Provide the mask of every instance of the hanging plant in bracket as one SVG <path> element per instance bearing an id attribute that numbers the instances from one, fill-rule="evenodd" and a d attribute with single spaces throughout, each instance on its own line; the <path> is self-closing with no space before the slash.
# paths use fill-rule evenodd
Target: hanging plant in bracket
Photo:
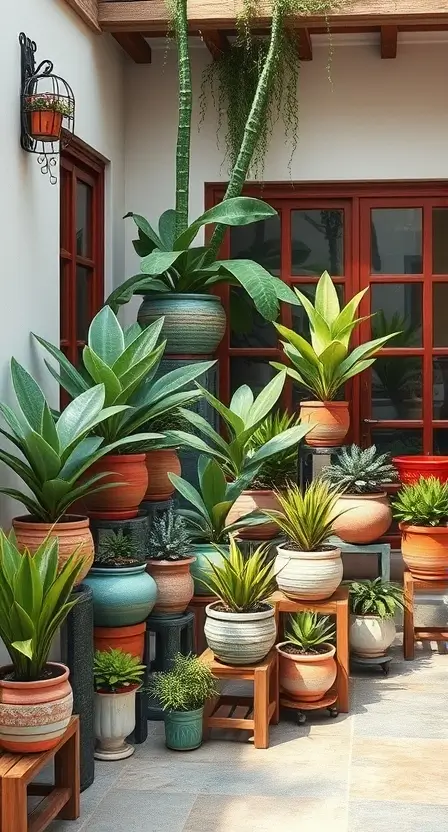
<path id="1" fill-rule="evenodd" d="M 35 61 L 36 43 L 21 33 L 19 39 L 21 50 L 21 146 L 27 152 L 37 154 L 37 160 L 43 174 L 48 174 L 52 184 L 56 183 L 56 157 L 60 152 L 61 147 L 65 147 L 71 140 L 74 130 L 75 101 L 72 89 L 64 79 L 53 73 L 53 63 L 48 60 L 42 61 L 36 68 Z"/>

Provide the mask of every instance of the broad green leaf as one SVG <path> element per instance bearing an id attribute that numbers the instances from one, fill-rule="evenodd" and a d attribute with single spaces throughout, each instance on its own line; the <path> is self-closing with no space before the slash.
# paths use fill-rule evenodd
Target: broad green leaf
<path id="1" fill-rule="evenodd" d="M 129 278 L 114 290 L 108 297 L 105 302 L 116 314 L 121 305 L 129 302 L 140 285 L 145 281 L 140 273 Z"/>
<path id="2" fill-rule="evenodd" d="M 305 359 L 313 366 L 318 367 L 319 365 L 319 358 L 312 347 L 301 335 L 286 327 L 280 324 L 274 324 L 277 330 L 299 353 Z"/>
<path id="3" fill-rule="evenodd" d="M 127 348 L 140 334 L 142 330 L 141 326 L 136 321 L 124 330 L 125 347 Z"/>
<path id="4" fill-rule="evenodd" d="M 188 248 L 202 226 L 213 223 L 218 223 L 229 226 L 242 226 L 268 218 L 277 214 L 277 211 L 266 203 L 258 199 L 249 197 L 238 197 L 225 200 L 213 207 L 197 218 L 175 242 L 175 249 L 184 249 Z"/>
<path id="5" fill-rule="evenodd" d="M 111 405 L 115 403 L 122 391 L 122 386 L 119 380 L 111 368 L 87 345 L 84 347 L 82 356 L 84 365 L 89 373 L 94 382 L 98 385 L 104 385 L 105 396 L 104 401 L 105 405 Z"/>
<path id="6" fill-rule="evenodd" d="M 337 319 L 340 313 L 340 308 L 338 296 L 333 282 L 327 271 L 324 271 L 318 282 L 316 289 L 315 302 L 316 311 L 320 314 L 326 323 L 331 326 Z"/>
<path id="7" fill-rule="evenodd" d="M 168 477 L 170 481 L 175 487 L 178 492 L 204 517 L 208 518 L 209 516 L 207 508 L 200 493 L 186 480 L 173 473 L 168 473 Z"/>
<path id="8" fill-rule="evenodd" d="M 264 444 L 249 460 L 249 466 L 257 465 L 264 460 L 284 451 L 285 450 L 299 444 L 299 442 L 303 439 L 313 426 L 308 423 L 307 424 L 294 426 L 285 430 L 280 434 L 274 437 Z"/>
<path id="9" fill-rule="evenodd" d="M 201 493 L 209 514 L 211 515 L 213 511 L 213 507 L 224 501 L 226 490 L 226 480 L 222 469 L 214 459 L 208 459 L 200 474 L 200 487 Z M 200 470 L 198 464 L 198 471 Z"/>
<path id="10" fill-rule="evenodd" d="M 180 257 L 183 252 L 181 251 L 170 251 L 168 252 L 155 250 L 151 254 L 141 260 L 140 268 L 142 273 L 150 275 L 159 275 L 166 271 L 173 266 Z"/>
<path id="11" fill-rule="evenodd" d="M 105 396 L 105 390 L 103 384 L 98 384 L 71 401 L 62 413 L 57 422 L 56 428 L 62 450 L 65 450 L 76 437 L 81 435 L 92 423 L 96 417 L 100 414 L 103 407 Z"/>
<path id="12" fill-rule="evenodd" d="M 249 412 L 246 424 L 247 428 L 253 426 L 266 417 L 278 400 L 283 389 L 286 378 L 286 372 L 284 369 L 283 372 L 278 373 L 264 388 L 259 394 L 255 400 Z"/>
<path id="13" fill-rule="evenodd" d="M 114 373 L 120 379 L 133 366 L 149 355 L 156 347 L 160 336 L 164 321 L 164 317 L 161 317 L 142 330 L 138 324 L 135 325 L 139 331 L 137 335 L 117 358 L 112 367 Z"/>
<path id="14" fill-rule="evenodd" d="M 328 346 L 325 350 L 319 357 L 320 362 L 322 363 L 323 367 L 327 369 L 333 374 L 336 368 L 340 366 L 342 362 L 345 358 L 347 353 L 346 347 L 341 343 L 336 340 L 331 343 Z"/>
<path id="15" fill-rule="evenodd" d="M 357 310 L 361 301 L 369 289 L 365 288 L 354 296 L 341 311 L 332 326 L 332 335 L 337 338 L 341 331 L 343 330 L 354 321 Z"/>
<path id="16" fill-rule="evenodd" d="M 14 389 L 20 408 L 31 428 L 40 434 L 42 427 L 42 420 L 44 408 L 46 404 L 46 400 L 42 390 L 29 373 L 17 362 L 15 358 L 11 358 L 11 376 Z"/>
<path id="17" fill-rule="evenodd" d="M 38 432 L 31 431 L 26 440 L 27 458 L 36 475 L 43 481 L 47 479 L 52 479 L 58 475 L 61 466 L 60 457 Z"/>
<path id="18" fill-rule="evenodd" d="M 216 364 L 216 360 L 199 362 L 187 366 L 178 368 L 167 373 L 151 384 L 149 393 L 145 398 L 146 404 L 153 404 L 163 397 L 168 396 L 173 392 L 197 379 L 200 376 L 207 372 Z"/>
<path id="19" fill-rule="evenodd" d="M 246 423 L 247 418 L 254 401 L 254 396 L 252 391 L 248 385 L 242 385 L 236 390 L 231 399 L 230 405 L 230 409 L 235 413 Z"/>
<path id="20" fill-rule="evenodd" d="M 0 450 L 0 460 L 18 475 L 34 493 L 39 488 L 39 482 L 32 468 L 19 458 L 1 449 Z"/>
<path id="21" fill-rule="evenodd" d="M 276 276 L 270 274 L 271 282 L 273 286 L 276 293 L 277 298 L 281 301 L 285 302 L 292 305 L 299 306 L 301 305 L 294 291 L 282 280 Z"/>
<path id="22" fill-rule="evenodd" d="M 215 265 L 229 274 L 244 288 L 262 317 L 270 321 L 275 321 L 279 314 L 279 307 L 276 290 L 270 274 L 259 264 L 250 260 L 240 259 L 238 260 L 232 260 L 218 261 Z"/>
<path id="23" fill-rule="evenodd" d="M 83 439 L 76 446 L 65 461 L 60 473 L 60 477 L 66 480 L 71 480 L 82 466 L 91 459 L 93 455 L 103 443 L 103 437 L 99 436 L 88 436 Z"/>
<path id="24" fill-rule="evenodd" d="M 159 217 L 159 225 L 158 227 L 160 240 L 162 244 L 161 248 L 168 251 L 174 248 L 175 233 L 176 211 L 173 209 L 168 209 Z"/>
<path id="25" fill-rule="evenodd" d="M 152 227 L 148 221 L 142 216 L 133 212 L 128 212 L 124 217 L 124 219 L 132 217 L 137 227 L 143 234 L 145 236 L 154 243 L 157 247 L 162 248 L 161 240 Z"/>
<path id="26" fill-rule="evenodd" d="M 219 414 L 222 417 L 229 427 L 236 435 L 242 431 L 245 426 L 243 420 L 235 413 L 221 402 L 206 389 L 201 386 L 197 381 L 196 386 L 200 389 L 204 397 L 209 403 Z"/>
<path id="27" fill-rule="evenodd" d="M 82 375 L 76 369 L 66 357 L 62 351 L 49 342 L 37 335 L 33 333 L 33 337 L 49 352 L 51 356 L 57 360 L 59 364 L 61 372 L 61 378 L 67 380 L 71 385 L 70 395 L 76 395 L 88 389 L 88 385 Z M 49 370 L 52 371 L 51 365 L 45 362 Z"/>
<path id="28" fill-rule="evenodd" d="M 105 364 L 111 368 L 125 349 L 124 336 L 123 331 L 115 315 L 110 306 L 105 305 L 97 314 L 93 319 L 90 325 L 88 335 L 88 344 L 93 353 L 97 355 Z"/>
<path id="29" fill-rule="evenodd" d="M 42 416 L 41 432 L 43 437 L 52 447 L 58 454 L 60 450 L 59 440 L 56 428 L 55 420 L 47 403 L 45 403 Z"/>
<path id="30" fill-rule="evenodd" d="M 24 493 L 12 488 L 0 487 L 0 493 L 4 494 L 16 500 L 25 506 L 30 514 L 40 519 L 44 522 L 50 521 L 46 514 L 45 509 L 41 504 L 41 503 Z"/>
<path id="31" fill-rule="evenodd" d="M 7 404 L 0 402 L 0 412 L 17 439 L 23 440 L 29 430 L 29 426 L 21 415 L 18 417 L 14 412 Z"/>
<path id="32" fill-rule="evenodd" d="M 228 444 L 214 429 L 204 417 L 192 410 L 188 410 L 181 407 L 179 410 L 180 414 L 204 435 L 211 439 L 214 444 L 221 449 L 226 456 L 228 453 Z"/>
<path id="33" fill-rule="evenodd" d="M 26 657 L 33 660 L 33 639 L 28 639 L 23 641 L 16 641 L 12 642 L 11 646 L 16 650 L 21 653 Z"/>

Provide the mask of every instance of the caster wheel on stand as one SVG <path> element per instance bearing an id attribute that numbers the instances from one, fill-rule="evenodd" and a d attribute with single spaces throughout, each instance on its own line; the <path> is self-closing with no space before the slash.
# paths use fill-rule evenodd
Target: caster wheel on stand
<path id="1" fill-rule="evenodd" d="M 298 725 L 302 725 L 306 723 L 306 718 L 307 720 L 306 714 L 301 711 L 298 711 L 297 714 L 297 721 Z"/>
<path id="2" fill-rule="evenodd" d="M 338 709 L 335 707 L 329 707 L 328 710 L 331 718 L 335 718 L 338 717 L 339 713 Z"/>

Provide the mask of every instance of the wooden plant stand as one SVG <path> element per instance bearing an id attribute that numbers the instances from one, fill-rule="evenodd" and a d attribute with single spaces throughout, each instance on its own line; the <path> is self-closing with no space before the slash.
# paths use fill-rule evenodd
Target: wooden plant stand
<path id="1" fill-rule="evenodd" d="M 55 818 L 70 820 L 76 820 L 80 814 L 80 770 L 79 747 L 79 716 L 73 716 L 65 733 L 55 748 L 46 752 L 24 755 L 0 751 L 0 832 L 43 832 Z M 55 764 L 55 785 L 31 784 L 32 779 L 54 758 Z M 27 816 L 27 794 L 45 797 L 31 813 Z"/>
<path id="2" fill-rule="evenodd" d="M 301 711 L 312 710 L 322 708 L 329 708 L 331 716 L 337 716 L 338 712 L 349 713 L 349 641 L 348 628 L 349 624 L 348 587 L 341 585 L 330 598 L 320 601 L 306 601 L 289 599 L 280 591 L 275 592 L 268 601 L 275 605 L 277 626 L 277 642 L 283 641 L 283 614 L 309 611 L 336 616 L 336 658 L 338 670 L 335 686 L 327 693 L 325 698 L 313 703 L 290 699 L 280 691 L 280 704 L 286 707 Z M 299 715 L 299 721 L 305 721 Z"/>
<path id="3" fill-rule="evenodd" d="M 405 660 L 413 660 L 415 655 L 415 642 L 427 640 L 442 641 L 448 641 L 448 629 L 439 627 L 416 628 L 414 625 L 414 603 L 416 591 L 430 591 L 439 590 L 444 591 L 448 590 L 448 581 L 427 581 L 418 579 L 413 576 L 407 569 L 404 573 L 404 617 L 403 650 Z"/>
<path id="4" fill-rule="evenodd" d="M 200 595 L 195 595 L 191 600 L 187 609 L 188 612 L 192 612 L 194 614 L 193 637 L 194 649 L 197 655 L 201 655 L 207 649 L 207 645 L 204 633 L 204 628 L 206 616 L 205 609 L 207 605 L 216 601 L 216 596 Z"/>
<path id="5" fill-rule="evenodd" d="M 207 735 L 212 728 L 245 730 L 253 732 L 255 748 L 265 749 L 269 747 L 269 725 L 279 723 L 278 672 L 278 654 L 274 647 L 263 661 L 257 664 L 244 666 L 228 666 L 216 660 L 211 650 L 207 649 L 201 656 L 201 660 L 208 665 L 213 674 L 217 679 L 229 681 L 253 681 L 254 687 L 253 696 L 233 695 L 221 695 L 206 707 L 204 718 L 204 731 Z M 232 716 L 237 709 L 245 709 L 245 716 Z"/>

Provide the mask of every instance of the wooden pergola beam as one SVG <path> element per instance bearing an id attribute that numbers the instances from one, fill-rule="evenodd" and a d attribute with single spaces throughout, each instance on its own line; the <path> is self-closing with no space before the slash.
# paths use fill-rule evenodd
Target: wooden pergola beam
<path id="1" fill-rule="evenodd" d="M 388 25 L 386 26 L 381 26 L 380 33 L 381 59 L 395 59 L 397 55 L 398 26 L 392 26 Z"/>
<path id="2" fill-rule="evenodd" d="M 217 59 L 222 55 L 229 51 L 230 47 L 230 44 L 225 34 L 222 31 L 218 30 L 208 30 L 204 33 L 200 32 L 200 35 L 204 43 L 215 61 Z"/>
<path id="3" fill-rule="evenodd" d="M 299 57 L 301 61 L 311 61 L 313 57 L 312 49 L 312 45 L 310 33 L 308 29 L 304 28 L 299 28 L 297 31 L 297 41 L 298 47 Z"/>
<path id="4" fill-rule="evenodd" d="M 150 64 L 152 59 L 152 55 L 150 46 L 141 34 L 128 32 L 111 33 L 114 38 L 133 61 L 138 64 Z"/>
<path id="5" fill-rule="evenodd" d="M 98 22 L 98 0 L 64 0 L 81 18 L 89 27 L 91 29 L 96 32 L 102 32 Z"/>

